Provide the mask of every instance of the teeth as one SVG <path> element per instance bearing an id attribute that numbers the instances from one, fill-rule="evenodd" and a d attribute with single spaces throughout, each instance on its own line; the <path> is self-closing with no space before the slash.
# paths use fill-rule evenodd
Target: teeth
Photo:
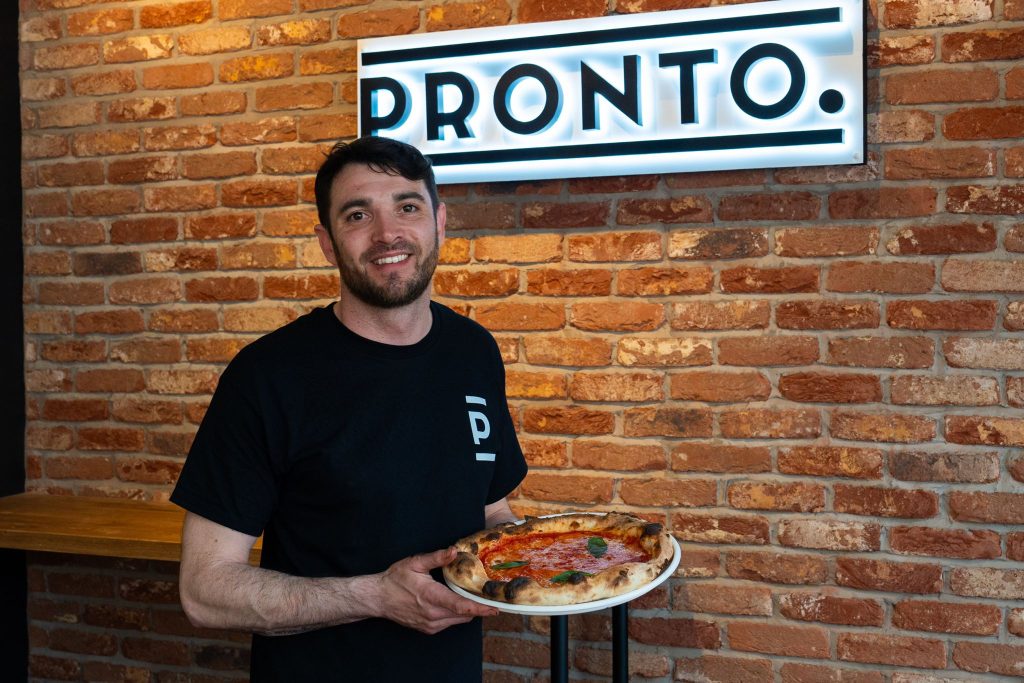
<path id="1" fill-rule="evenodd" d="M 406 255 L 399 255 L 381 258 L 373 261 L 375 264 L 380 265 L 397 263 L 405 260 L 410 256 Z"/>

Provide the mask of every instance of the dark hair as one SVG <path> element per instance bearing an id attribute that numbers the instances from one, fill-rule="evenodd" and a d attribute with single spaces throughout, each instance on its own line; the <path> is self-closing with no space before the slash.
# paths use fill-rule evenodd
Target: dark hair
<path id="1" fill-rule="evenodd" d="M 365 164 L 375 171 L 402 176 L 409 180 L 424 182 L 435 214 L 439 203 L 437 187 L 431 163 L 420 151 L 404 142 L 377 136 L 365 136 L 349 142 L 338 142 L 330 151 L 316 176 L 314 189 L 319 220 L 329 231 L 331 227 L 330 204 L 331 187 L 335 178 L 346 165 L 353 163 Z"/>

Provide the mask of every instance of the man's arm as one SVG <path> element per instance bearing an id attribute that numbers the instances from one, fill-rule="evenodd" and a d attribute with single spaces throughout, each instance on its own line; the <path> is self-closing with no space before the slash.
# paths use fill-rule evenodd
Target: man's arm
<path id="1" fill-rule="evenodd" d="M 515 514 L 511 510 L 506 496 L 494 503 L 485 506 L 484 510 L 485 516 L 485 528 L 490 528 L 502 523 L 519 521 Z"/>
<path id="2" fill-rule="evenodd" d="M 248 556 L 256 538 L 230 529 L 192 513 L 187 513 L 183 530 L 180 590 L 183 607 L 192 624 L 203 627 L 244 630 L 271 635 L 284 635 L 376 617 L 384 617 L 425 633 L 435 633 L 478 616 L 494 616 L 498 611 L 460 597 L 433 579 L 428 572 L 453 560 L 456 552 L 449 548 L 400 560 L 380 574 L 341 578 L 313 578 L 297 577 L 248 565 Z"/>

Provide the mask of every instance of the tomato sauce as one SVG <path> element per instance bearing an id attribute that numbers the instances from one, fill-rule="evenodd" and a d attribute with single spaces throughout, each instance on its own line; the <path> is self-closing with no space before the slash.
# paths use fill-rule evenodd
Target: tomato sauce
<path id="1" fill-rule="evenodd" d="M 617 565 L 648 560 L 650 556 L 636 543 L 631 543 L 611 534 L 589 531 L 569 531 L 512 536 L 482 552 L 480 558 L 490 579 L 504 581 L 523 576 L 532 578 L 541 583 L 552 583 L 551 578 L 567 571 L 578 571 L 592 574 Z M 588 550 L 588 541 L 596 537 L 603 539 L 608 548 L 597 557 Z M 494 566 L 510 562 L 528 562 L 524 565 L 505 569 L 495 569 Z"/>

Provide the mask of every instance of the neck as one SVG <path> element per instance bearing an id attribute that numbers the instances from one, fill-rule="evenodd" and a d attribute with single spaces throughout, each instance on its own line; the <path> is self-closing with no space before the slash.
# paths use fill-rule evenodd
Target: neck
<path id="1" fill-rule="evenodd" d="M 342 298 L 332 306 L 335 315 L 348 329 L 364 338 L 389 345 L 404 346 L 420 342 L 429 332 L 432 325 L 432 315 L 430 311 L 430 290 L 425 291 L 421 297 L 405 306 L 388 309 L 369 306 L 343 289 Z"/>

